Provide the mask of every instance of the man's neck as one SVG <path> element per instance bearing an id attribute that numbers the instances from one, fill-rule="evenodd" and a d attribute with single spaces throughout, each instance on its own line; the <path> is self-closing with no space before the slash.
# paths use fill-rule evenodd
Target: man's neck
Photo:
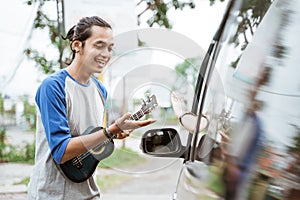
<path id="1" fill-rule="evenodd" d="M 77 81 L 83 84 L 87 84 L 91 76 L 91 74 L 88 74 L 84 69 L 83 71 L 83 67 L 79 65 L 74 65 L 76 64 L 72 63 L 66 68 L 67 71 L 72 77 L 73 78 Z"/>

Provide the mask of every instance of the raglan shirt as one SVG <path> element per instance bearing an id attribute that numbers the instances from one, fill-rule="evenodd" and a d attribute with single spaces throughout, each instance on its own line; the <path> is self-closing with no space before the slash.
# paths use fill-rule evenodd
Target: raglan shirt
<path id="1" fill-rule="evenodd" d="M 100 199 L 99 188 L 97 187 L 96 180 L 94 175 L 87 180 L 81 183 L 75 183 L 66 179 L 61 175 L 54 162 L 59 163 L 72 136 L 77 136 L 82 134 L 89 126 L 102 126 L 104 117 L 104 108 L 105 100 L 107 96 L 107 92 L 104 86 L 92 76 L 87 84 L 82 84 L 71 77 L 65 69 L 64 69 L 46 78 L 36 92 L 37 115 L 36 148 L 35 166 L 32 171 L 28 192 L 29 199 L 67 200 L 72 199 Z"/>
<path id="2" fill-rule="evenodd" d="M 261 122 L 256 113 L 251 113 L 253 114 L 247 114 L 243 120 L 241 124 L 241 126 L 235 134 L 235 137 L 233 137 L 231 148 L 229 150 L 229 154 L 237 158 L 238 164 L 240 169 L 243 174 L 241 176 L 248 172 L 249 168 L 251 168 L 254 163 L 255 165 L 257 154 L 262 146 L 263 138 L 263 131 Z"/>

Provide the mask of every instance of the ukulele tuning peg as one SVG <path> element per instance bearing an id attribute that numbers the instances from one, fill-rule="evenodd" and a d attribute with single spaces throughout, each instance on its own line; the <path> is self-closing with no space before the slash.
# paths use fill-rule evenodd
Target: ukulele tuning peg
<path id="1" fill-rule="evenodd" d="M 151 102 L 151 97 L 149 93 L 146 93 L 147 102 Z"/>
<path id="2" fill-rule="evenodd" d="M 142 105 L 146 105 L 146 103 L 144 99 L 142 98 L 141 97 Z"/>

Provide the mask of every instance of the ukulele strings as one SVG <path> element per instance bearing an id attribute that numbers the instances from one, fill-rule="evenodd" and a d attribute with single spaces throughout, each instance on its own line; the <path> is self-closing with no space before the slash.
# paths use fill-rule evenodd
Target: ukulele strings
<path id="1" fill-rule="evenodd" d="M 128 118 L 131 120 L 135 120 L 135 121 L 141 118 L 144 114 L 149 112 L 151 109 L 151 107 L 148 107 L 145 111 L 143 108 L 139 109 L 141 110 L 130 116 L 132 117 Z M 91 150 L 87 151 L 87 152 L 80 155 L 72 159 L 72 164 L 75 165 L 76 165 L 84 159 L 91 154 Z M 105 145 L 110 142 L 110 140 L 116 137 L 115 134 L 113 137 L 109 138 L 104 141 L 99 145 L 95 146 L 97 147 L 92 148 L 92 150 L 96 151 L 101 147 L 104 145 Z M 135 116 L 137 117 L 134 117 Z"/>

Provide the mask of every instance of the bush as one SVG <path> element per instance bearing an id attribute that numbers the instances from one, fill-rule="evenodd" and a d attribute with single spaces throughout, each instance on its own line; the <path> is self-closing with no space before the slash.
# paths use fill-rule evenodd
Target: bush
<path id="1" fill-rule="evenodd" d="M 1 128 L 0 131 L 0 162 L 15 162 L 30 163 L 34 163 L 35 151 L 35 142 L 31 143 L 26 143 L 25 146 L 15 146 L 8 144 L 6 144 L 6 130 L 3 128 Z"/>
<path id="2" fill-rule="evenodd" d="M 6 129 L 2 127 L 0 127 L 0 162 L 6 161 L 5 160 L 5 151 L 7 147 L 7 145 L 5 141 L 6 141 Z"/>
<path id="3" fill-rule="evenodd" d="M 28 98 L 25 98 L 23 101 L 24 108 L 23 115 L 25 118 L 27 125 L 29 126 L 30 130 L 34 130 L 36 127 L 36 109 L 35 105 L 31 105 L 28 100 Z"/>

